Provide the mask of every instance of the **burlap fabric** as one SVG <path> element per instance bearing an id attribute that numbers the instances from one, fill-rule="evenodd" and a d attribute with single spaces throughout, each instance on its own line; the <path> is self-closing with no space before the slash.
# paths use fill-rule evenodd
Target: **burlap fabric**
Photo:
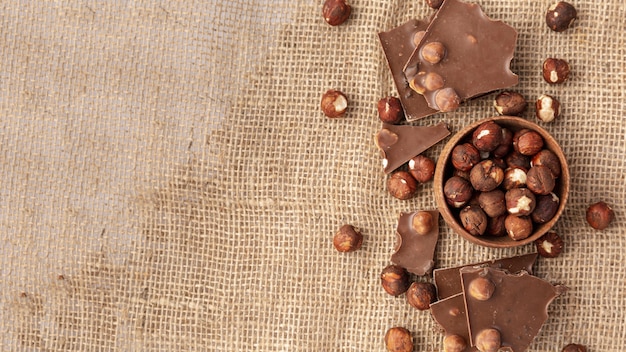
<path id="1" fill-rule="evenodd" d="M 410 309 L 403 296 L 395 299 L 382 291 L 378 278 L 394 247 L 395 222 L 400 211 L 434 208 L 432 183 L 421 186 L 418 198 L 402 202 L 389 197 L 373 137 L 379 127 L 374 103 L 395 90 L 376 33 L 433 13 L 422 0 L 396 1 L 352 0 L 353 14 L 346 24 L 332 29 L 321 18 L 321 1 L 135 1 L 4 1 L 0 7 L 0 202 L 0 343 L 5 351 L 117 350 L 180 351 L 383 351 L 383 333 L 394 324 L 412 330 L 417 351 L 440 351 L 442 337 L 428 313 Z M 557 96 L 563 104 L 563 117 L 545 127 L 559 140 L 569 160 L 572 182 L 569 204 L 557 227 L 565 241 L 566 251 L 556 259 L 539 259 L 536 275 L 572 288 L 550 307 L 551 316 L 530 350 L 554 352 L 570 341 L 585 344 L 593 351 L 620 351 L 626 349 L 626 262 L 624 254 L 625 159 L 626 8 L 620 0 L 601 1 L 575 0 L 580 19 L 565 33 L 552 33 L 544 24 L 544 13 L 553 0 L 478 0 L 488 16 L 506 21 L 520 32 L 513 69 L 520 77 L 519 91 L 532 101 L 543 92 Z M 495 250 L 469 244 L 443 224 L 435 261 L 441 267 L 535 251 L 532 245 L 510 250 Z M 449 123 L 453 132 L 470 122 L 493 114 L 492 95 L 470 101 L 455 113 L 434 115 L 415 124 Z M 321 94 L 330 87 L 343 90 L 351 100 L 347 118 L 329 120 L 318 111 Z M 548 86 L 540 76 L 540 63 L 548 56 L 567 58 L 573 69 L 572 79 L 562 86 Z M 361 251 L 342 255 L 332 247 L 332 234 L 345 222 L 362 228 L 365 238 Z M 606 231 L 593 231 L 584 221 L 585 206 L 600 199 L 613 204 L 618 218 Z M 436 159 L 442 144 L 426 152 Z M 532 107 L 524 116 L 535 121 Z"/>

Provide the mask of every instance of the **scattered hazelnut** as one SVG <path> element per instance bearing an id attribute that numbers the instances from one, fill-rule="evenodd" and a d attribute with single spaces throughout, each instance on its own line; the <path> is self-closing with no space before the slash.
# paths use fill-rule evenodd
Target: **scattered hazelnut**
<path id="1" fill-rule="evenodd" d="M 412 227 L 415 232 L 419 235 L 425 235 L 429 233 L 433 229 L 435 220 L 429 211 L 419 211 L 412 217 Z"/>
<path id="2" fill-rule="evenodd" d="M 434 9 L 437 9 L 442 6 L 443 0 L 426 0 L 426 1 L 428 5 L 429 6 Z"/>
<path id="3" fill-rule="evenodd" d="M 483 235 L 486 231 L 487 225 L 488 220 L 486 215 L 480 207 L 471 205 L 464 208 L 459 214 L 460 219 L 463 227 L 467 231 L 472 235 L 477 236 Z"/>
<path id="4" fill-rule="evenodd" d="M 505 170 L 504 179 L 502 183 L 502 187 L 506 190 L 510 190 L 510 189 L 523 187 L 526 185 L 527 175 L 525 170 L 518 167 L 512 167 Z"/>
<path id="5" fill-rule="evenodd" d="M 498 94 L 494 100 L 494 106 L 497 112 L 502 115 L 517 116 L 521 115 L 526 109 L 528 105 L 524 96 L 519 93 L 510 91 L 505 91 Z"/>
<path id="6" fill-rule="evenodd" d="M 470 172 L 470 180 L 471 184 L 476 191 L 487 192 L 493 190 L 500 185 L 504 178 L 504 171 L 491 160 L 483 160 L 472 168 Z"/>
<path id="7" fill-rule="evenodd" d="M 517 216 L 524 216 L 528 215 L 532 213 L 536 206 L 536 197 L 529 189 L 525 188 L 514 188 L 507 191 L 505 195 L 506 206 L 508 213 Z"/>
<path id="8" fill-rule="evenodd" d="M 403 293 L 407 291 L 410 285 L 410 278 L 409 274 L 407 270 L 397 265 L 389 265 L 382 270 L 381 277 L 381 283 L 385 291 L 389 294 L 393 296 L 398 296 Z"/>
<path id="9" fill-rule="evenodd" d="M 464 338 L 459 335 L 452 334 L 444 337 L 443 344 L 443 348 L 444 352 L 463 352 L 467 347 L 467 343 Z"/>
<path id="10" fill-rule="evenodd" d="M 499 125 L 492 121 L 489 121 L 482 124 L 475 129 L 472 135 L 472 144 L 481 152 L 490 152 L 497 148 L 502 141 L 503 136 L 502 129 Z"/>
<path id="11" fill-rule="evenodd" d="M 379 100 L 377 105 L 378 113 L 380 120 L 385 123 L 394 124 L 398 124 L 402 120 L 404 116 L 404 112 L 400 101 L 397 97 L 389 96 Z"/>
<path id="12" fill-rule="evenodd" d="M 537 165 L 530 168 L 530 169 L 527 173 L 527 180 L 526 185 L 529 190 L 536 194 L 545 195 L 551 193 L 554 189 L 556 184 L 555 179 L 551 170 L 546 166 L 541 165 Z"/>
<path id="13" fill-rule="evenodd" d="M 392 352 L 412 352 L 414 347 L 412 337 L 410 332 L 406 328 L 400 327 L 391 327 L 386 333 L 384 339 L 387 351 Z"/>
<path id="14" fill-rule="evenodd" d="M 446 50 L 445 46 L 440 42 L 431 42 L 422 46 L 421 51 L 421 55 L 424 60 L 432 64 L 436 64 L 440 62 L 443 58 L 445 56 Z"/>
<path id="15" fill-rule="evenodd" d="M 541 121 L 546 123 L 551 122 L 555 119 L 560 116 L 560 102 L 554 97 L 546 94 L 540 96 L 537 100 L 535 104 L 535 113 L 537 118 Z"/>
<path id="16" fill-rule="evenodd" d="M 520 240 L 524 239 L 528 237 L 532 234 L 533 230 L 533 226 L 532 221 L 529 216 L 518 216 L 510 214 L 505 218 L 505 227 L 507 231 L 508 236 L 514 240 Z"/>
<path id="17" fill-rule="evenodd" d="M 491 298 L 495 290 L 495 284 L 488 279 L 484 277 L 478 277 L 469 283 L 468 290 L 469 296 L 477 300 L 481 301 L 485 301 Z"/>
<path id="18" fill-rule="evenodd" d="M 498 189 L 487 192 L 483 192 L 478 195 L 478 202 L 480 206 L 486 214 L 490 217 L 496 217 L 506 213 L 505 197 L 504 192 Z"/>
<path id="19" fill-rule="evenodd" d="M 436 291 L 435 287 L 432 283 L 422 282 L 413 282 L 409 288 L 407 292 L 407 299 L 409 304 L 413 307 L 419 310 L 427 310 L 430 308 L 430 304 L 434 302 L 436 298 Z"/>
<path id="20" fill-rule="evenodd" d="M 531 167 L 534 166 L 545 166 L 549 168 L 555 178 L 560 177 L 561 173 L 561 166 L 560 161 L 557 155 L 553 152 L 547 149 L 543 149 L 532 157 L 530 163 Z"/>
<path id="21" fill-rule="evenodd" d="M 321 102 L 321 109 L 326 116 L 330 118 L 336 118 L 342 116 L 345 112 L 347 108 L 348 103 L 347 98 L 343 93 L 337 90 L 329 90 L 323 94 Z"/>
<path id="22" fill-rule="evenodd" d="M 525 155 L 523 155 L 516 151 L 512 151 L 509 155 L 506 156 L 505 161 L 508 167 L 510 168 L 514 168 L 514 167 L 523 169 L 524 170 L 528 170 L 530 167 L 530 157 Z"/>
<path id="23" fill-rule="evenodd" d="M 502 128 L 502 141 L 498 147 L 493 151 L 493 156 L 497 158 L 503 158 L 508 155 L 512 147 L 513 135 L 513 134 L 510 130 L 506 128 Z"/>
<path id="24" fill-rule="evenodd" d="M 481 331 L 477 334 L 475 342 L 475 347 L 481 352 L 497 352 L 501 346 L 501 337 L 500 333 L 497 329 L 489 328 Z"/>
<path id="25" fill-rule="evenodd" d="M 448 112 L 456 110 L 459 106 L 461 101 L 460 98 L 454 89 L 450 88 L 445 88 L 437 90 L 435 94 L 435 104 L 437 109 L 442 112 Z"/>
<path id="26" fill-rule="evenodd" d="M 352 225 L 347 224 L 342 226 L 341 226 L 334 236 L 333 240 L 333 244 L 337 251 L 342 252 L 349 252 L 358 250 L 362 246 L 363 236 L 359 229 L 352 226 Z"/>
<path id="27" fill-rule="evenodd" d="M 406 200 L 412 198 L 416 194 L 418 185 L 417 181 L 408 172 L 404 171 L 397 171 L 392 173 L 387 180 L 387 188 L 389 193 L 394 197 L 401 200 Z"/>
<path id="28" fill-rule="evenodd" d="M 351 9 L 350 5 L 346 4 L 345 0 L 325 0 L 322 10 L 322 13 L 325 20 L 329 25 L 334 26 L 340 25 L 346 21 L 350 17 Z"/>
<path id="29" fill-rule="evenodd" d="M 600 201 L 589 206 L 586 212 L 586 220 L 592 228 L 600 230 L 607 228 L 614 219 L 615 215 L 613 210 L 606 202 Z"/>
<path id="30" fill-rule="evenodd" d="M 570 68 L 568 62 L 562 59 L 552 58 L 547 58 L 543 64 L 543 77 L 545 81 L 551 84 L 559 84 L 565 82 L 569 78 L 570 72 Z"/>
<path id="31" fill-rule="evenodd" d="M 562 350 L 562 352 L 587 352 L 587 348 L 585 346 L 578 344 L 573 344 L 573 343 L 565 346 Z"/>
<path id="32" fill-rule="evenodd" d="M 543 149 L 544 143 L 543 139 L 539 133 L 527 129 L 523 129 L 514 134 L 513 145 L 515 150 L 521 154 L 527 156 L 531 156 L 537 153 Z"/>
<path id="33" fill-rule="evenodd" d="M 541 195 L 536 198 L 536 206 L 534 210 L 531 215 L 532 220 L 536 223 L 541 224 L 545 223 L 551 220 L 554 216 L 557 213 L 560 201 L 557 195 L 553 193 L 546 195 Z"/>
<path id="34" fill-rule="evenodd" d="M 435 162 L 430 158 L 423 155 L 419 155 L 409 160 L 408 165 L 408 171 L 418 182 L 423 183 L 429 182 L 433 178 L 435 170 Z"/>
<path id="35" fill-rule="evenodd" d="M 552 30 L 556 32 L 560 32 L 564 31 L 570 27 L 577 17 L 577 12 L 575 8 L 570 4 L 564 1 L 560 1 L 550 6 L 546 14 L 546 23 L 548 27 Z"/>
<path id="36" fill-rule="evenodd" d="M 507 234 L 505 226 L 505 220 L 508 214 L 504 214 L 497 217 L 492 217 L 488 218 L 488 222 L 487 227 L 485 234 L 490 236 L 501 237 Z"/>
<path id="37" fill-rule="evenodd" d="M 549 231 L 544 235 L 535 241 L 535 243 L 538 253 L 542 256 L 548 258 L 553 258 L 558 256 L 561 252 L 564 246 L 564 243 L 561 237 L 554 231 Z"/>
<path id="38" fill-rule="evenodd" d="M 453 148 L 451 156 L 451 160 L 452 164 L 456 169 L 464 171 L 470 171 L 474 165 L 481 161 L 481 157 L 479 152 L 471 143 L 465 143 L 457 145 Z"/>
<path id="39" fill-rule="evenodd" d="M 446 181 L 444 185 L 444 193 L 447 203 L 455 208 L 459 208 L 466 204 L 470 199 L 472 197 L 473 191 L 471 184 L 466 180 L 462 178 L 457 176 L 453 176 Z"/>

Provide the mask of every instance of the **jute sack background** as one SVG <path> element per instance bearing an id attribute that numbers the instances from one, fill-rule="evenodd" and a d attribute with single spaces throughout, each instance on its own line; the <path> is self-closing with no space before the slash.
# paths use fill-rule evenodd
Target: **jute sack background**
<path id="1" fill-rule="evenodd" d="M 390 326 L 403 325 L 413 332 L 417 351 L 439 351 L 442 337 L 428 313 L 411 309 L 402 297 L 387 296 L 380 287 L 379 275 L 394 248 L 396 219 L 400 211 L 435 208 L 431 183 L 422 186 L 418 198 L 403 202 L 389 197 L 373 137 L 379 127 L 375 109 L 376 100 L 395 91 L 376 33 L 433 13 L 421 0 L 384 1 L 352 0 L 353 14 L 345 25 L 333 29 L 321 20 L 321 1 L 143 1 L 114 2 L 104 1 L 5 1 L 0 8 L 0 344 L 3 350 L 30 351 L 103 350 L 188 351 L 383 351 L 383 335 Z M 521 77 L 517 89 L 531 101 L 544 92 L 557 96 L 563 104 L 563 117 L 545 127 L 560 141 L 570 163 L 572 186 L 568 207 L 557 226 L 567 245 L 560 258 L 538 260 L 536 275 L 572 288 L 550 306 L 550 317 L 530 350 L 554 352 L 570 341 L 585 344 L 592 351 L 618 351 L 626 348 L 626 268 L 623 212 L 625 204 L 625 50 L 626 8 L 621 1 L 572 1 L 581 16 L 572 30 L 553 34 L 543 23 L 544 12 L 553 1 L 477 1 L 489 16 L 507 22 L 520 32 L 513 69 Z M 462 240 L 443 224 L 436 257 L 438 268 L 533 251 L 533 245 L 504 251 L 479 247 Z M 453 132 L 472 121 L 494 114 L 491 95 L 469 102 L 455 113 L 434 115 L 415 124 L 449 123 Z M 345 222 L 361 227 L 366 237 L 361 251 L 342 255 L 332 248 L 332 233 Z M 322 93 L 331 87 L 343 90 L 351 100 L 347 118 L 330 120 L 321 115 L 318 104 Z M 569 60 L 573 70 L 572 79 L 562 86 L 548 86 L 540 76 L 540 63 L 549 55 Z M 585 206 L 600 199 L 612 203 L 618 218 L 606 231 L 593 231 L 584 221 Z M 442 144 L 426 152 L 436 159 Z M 532 107 L 524 116 L 534 121 Z"/>

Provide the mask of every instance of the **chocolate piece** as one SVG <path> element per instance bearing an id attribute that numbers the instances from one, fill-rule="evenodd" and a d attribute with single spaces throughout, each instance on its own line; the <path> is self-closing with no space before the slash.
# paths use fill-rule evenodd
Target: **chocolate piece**
<path id="1" fill-rule="evenodd" d="M 458 335 L 464 338 L 468 347 L 465 351 L 470 351 L 470 337 L 467 322 L 467 318 L 464 298 L 462 292 L 431 304 L 430 309 L 432 317 L 444 330 L 446 335 Z"/>
<path id="2" fill-rule="evenodd" d="M 531 275 L 523 271 L 517 274 L 511 274 L 504 270 L 488 267 L 481 268 L 464 268 L 460 271 L 462 281 L 471 345 L 475 345 L 477 336 L 482 330 L 495 328 L 500 332 L 502 348 L 507 348 L 516 352 L 526 350 L 540 330 L 543 324 L 548 318 L 548 306 L 554 299 L 565 291 L 565 286 L 555 286 L 544 280 Z M 492 294 L 486 299 L 477 299 L 470 292 L 470 287 L 475 280 L 486 280 L 495 286 Z"/>
<path id="3" fill-rule="evenodd" d="M 434 145 L 446 137 L 450 134 L 447 124 L 442 123 L 432 126 L 421 126 L 399 125 L 383 124 L 382 128 L 377 134 L 375 138 L 376 144 L 383 154 L 383 167 L 385 173 L 390 173 L 411 159 Z"/>
<path id="4" fill-rule="evenodd" d="M 487 266 L 501 269 L 509 272 L 514 273 L 524 270 L 529 273 L 532 273 L 532 267 L 537 258 L 537 252 L 529 254 L 499 259 L 449 268 L 439 269 L 435 269 L 433 273 L 435 284 L 437 288 L 438 299 L 441 300 L 452 296 L 462 292 L 462 287 L 460 275 L 460 270 L 465 267 Z"/>
<path id="5" fill-rule="evenodd" d="M 378 35 L 384 52 L 397 90 L 405 113 L 406 119 L 412 121 L 434 114 L 438 110 L 431 109 L 422 95 L 415 92 L 409 86 L 403 71 L 406 63 L 416 47 L 415 37 L 417 33 L 425 31 L 428 25 L 428 20 L 417 20 L 413 19 L 398 27 L 386 32 L 380 32 Z"/>
<path id="6" fill-rule="evenodd" d="M 418 212 L 401 213 L 398 220 L 397 231 L 397 239 L 395 251 L 391 257 L 391 261 L 395 264 L 404 267 L 410 272 L 421 276 L 430 272 L 434 264 L 433 258 L 436 244 L 439 236 L 439 229 L 438 222 L 439 214 L 438 210 L 428 211 L 432 217 L 432 226 L 426 234 L 419 235 L 413 227 L 413 221 L 414 217 Z"/>
<path id="7" fill-rule="evenodd" d="M 518 83 L 518 77 L 510 71 L 509 65 L 516 45 L 517 31 L 501 21 L 493 21 L 484 14 L 479 5 L 467 3 L 457 0 L 446 0 L 430 23 L 422 40 L 407 62 L 404 72 L 408 82 L 417 79 L 418 90 L 422 89 L 424 97 L 431 108 L 443 111 L 455 110 L 454 103 L 448 109 L 438 104 L 449 104 L 452 100 L 442 98 L 438 93 L 444 92 L 451 98 L 454 91 L 461 101 L 495 90 L 510 87 Z M 435 85 L 430 87 L 422 81 L 426 77 L 440 77 L 445 84 L 441 87 Z M 436 43 L 438 48 L 444 48 L 443 57 L 439 59 L 441 49 L 434 54 L 432 48 Z"/>

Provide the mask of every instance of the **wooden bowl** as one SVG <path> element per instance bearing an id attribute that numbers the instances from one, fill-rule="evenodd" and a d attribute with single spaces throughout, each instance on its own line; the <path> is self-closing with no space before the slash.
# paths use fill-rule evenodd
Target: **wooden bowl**
<path id="1" fill-rule="evenodd" d="M 557 141 L 546 131 L 535 123 L 521 118 L 509 116 L 497 116 L 484 119 L 471 124 L 454 135 L 444 147 L 437 163 L 434 178 L 434 191 L 438 208 L 445 222 L 459 235 L 473 243 L 489 247 L 500 248 L 514 247 L 527 244 L 539 238 L 554 226 L 561 215 L 566 205 L 570 186 L 570 176 L 566 159 Z M 544 148 L 553 151 L 558 157 L 562 168 L 561 175 L 557 180 L 554 192 L 559 198 L 560 202 L 557 212 L 551 220 L 543 224 L 534 224 L 533 233 L 527 238 L 520 240 L 514 240 L 508 236 L 499 237 L 486 235 L 480 236 L 474 236 L 464 229 L 458 218 L 459 209 L 451 208 L 447 203 L 443 191 L 444 183 L 451 175 L 454 169 L 450 161 L 452 150 L 457 144 L 462 144 L 470 139 L 473 132 L 478 126 L 487 121 L 494 121 L 502 127 L 506 127 L 514 133 L 519 130 L 525 128 L 538 132 L 544 138 Z"/>

